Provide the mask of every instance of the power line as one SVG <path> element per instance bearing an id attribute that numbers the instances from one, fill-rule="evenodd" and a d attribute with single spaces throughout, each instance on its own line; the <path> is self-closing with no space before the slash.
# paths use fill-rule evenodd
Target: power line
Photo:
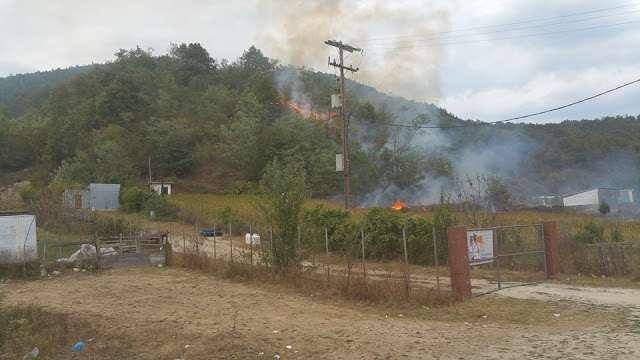
<path id="1" fill-rule="evenodd" d="M 546 18 L 537 19 L 508 23 L 487 26 L 479 27 L 475 27 L 464 29 L 430 33 L 419 35 L 411 35 L 395 37 L 377 38 L 356 40 L 352 40 L 349 42 L 356 43 L 383 40 L 390 40 L 415 37 L 420 36 L 426 36 L 446 34 L 458 32 L 487 29 L 504 26 L 518 25 L 523 24 L 557 19 L 570 17 L 594 13 L 630 7 L 640 5 L 640 3 L 634 3 L 634 4 L 589 11 L 564 15 Z"/>
<path id="2" fill-rule="evenodd" d="M 434 37 L 422 39 L 421 38 L 410 40 L 394 41 L 370 44 L 366 46 L 383 45 L 391 45 L 407 43 L 422 42 L 437 40 L 445 40 L 450 39 L 484 35 L 508 32 L 553 26 L 586 21 L 597 19 L 632 13 L 640 12 L 640 10 L 635 10 L 627 12 L 605 15 L 583 19 L 579 19 L 563 22 L 559 22 L 553 23 L 512 28 L 507 29 L 497 30 L 460 35 L 441 37 Z M 417 35 L 414 37 L 421 37 L 427 35 Z"/>
<path id="3" fill-rule="evenodd" d="M 640 82 L 640 78 L 635 80 L 600 93 L 565 105 L 550 109 L 530 114 L 496 121 L 486 122 L 481 122 L 461 125 L 443 126 L 415 126 L 402 124 L 386 123 L 386 125 L 400 127 L 419 129 L 441 129 L 458 128 L 489 125 L 497 123 L 506 122 L 523 119 L 559 110 L 593 99 L 620 89 L 633 84 Z"/>
<path id="4" fill-rule="evenodd" d="M 417 48 L 441 46 L 465 44 L 481 42 L 485 42 L 498 40 L 502 40 L 523 38 L 557 34 L 566 33 L 610 27 L 615 26 L 626 25 L 640 22 L 640 20 L 619 23 L 596 26 L 574 29 L 542 33 L 513 36 L 495 38 L 474 40 L 458 42 L 446 43 L 432 44 L 409 46 L 381 47 L 364 48 L 364 50 L 374 51 L 377 50 L 389 50 L 404 49 Z"/>

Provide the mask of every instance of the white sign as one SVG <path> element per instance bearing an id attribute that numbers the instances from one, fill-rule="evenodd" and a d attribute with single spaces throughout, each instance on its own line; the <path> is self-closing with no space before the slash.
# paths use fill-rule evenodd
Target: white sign
<path id="1" fill-rule="evenodd" d="M 336 154 L 336 171 L 339 172 L 344 171 L 343 164 L 343 154 Z"/>
<path id="2" fill-rule="evenodd" d="M 476 265 L 485 263 L 489 263 L 493 261 L 493 230 L 471 230 L 467 232 L 467 238 L 469 262 L 472 265 Z"/>

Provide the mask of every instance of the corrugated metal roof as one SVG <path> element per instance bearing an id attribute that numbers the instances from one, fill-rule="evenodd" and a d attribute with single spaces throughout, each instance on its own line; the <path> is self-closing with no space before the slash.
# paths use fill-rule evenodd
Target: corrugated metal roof
<path id="1" fill-rule="evenodd" d="M 91 191 L 118 191 L 119 193 L 121 185 L 119 184 L 95 184 L 93 183 L 89 185 L 90 192 Z"/>

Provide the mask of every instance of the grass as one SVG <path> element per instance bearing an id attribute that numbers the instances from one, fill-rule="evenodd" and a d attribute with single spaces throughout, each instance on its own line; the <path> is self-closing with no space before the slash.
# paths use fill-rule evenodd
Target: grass
<path id="1" fill-rule="evenodd" d="M 249 265 L 247 259 L 241 255 L 234 256 L 234 262 L 221 258 L 215 259 L 202 251 L 199 256 L 190 250 L 183 257 L 182 253 L 173 252 L 173 266 L 197 270 L 220 277 L 255 283 L 267 283 L 285 288 L 289 288 L 301 293 L 310 294 L 325 298 L 337 298 L 367 303 L 409 307 L 422 306 L 436 307 L 451 304 L 454 298 L 448 287 L 444 286 L 440 290 L 436 290 L 434 286 L 419 286 L 415 284 L 408 289 L 406 279 L 389 272 L 379 275 L 368 274 L 368 279 L 363 278 L 361 274 L 354 271 L 348 276 L 344 273 L 335 272 L 328 278 L 325 270 L 311 266 L 302 268 L 295 265 L 274 271 L 254 258 L 254 267 Z"/>
<path id="2" fill-rule="evenodd" d="M 71 354 L 71 348 L 81 339 L 86 340 L 96 336 L 98 332 L 97 328 L 89 321 L 79 319 L 68 314 L 48 311 L 42 307 L 31 304 L 20 306 L 11 306 L 5 307 L 0 305 L 0 347 L 1 351 L 0 359 L 13 359 L 20 358 L 37 347 L 40 354 L 39 358 L 57 357 L 63 354 Z"/>

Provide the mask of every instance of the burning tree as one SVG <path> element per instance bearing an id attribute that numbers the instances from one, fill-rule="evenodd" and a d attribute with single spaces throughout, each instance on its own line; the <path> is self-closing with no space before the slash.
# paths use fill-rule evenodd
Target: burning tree
<path id="1" fill-rule="evenodd" d="M 501 212 L 502 214 L 509 204 L 510 193 L 508 189 L 497 175 L 492 176 L 476 173 L 476 177 L 472 177 L 467 174 L 466 179 L 462 182 L 458 177 L 454 182 L 452 188 L 446 190 L 449 196 L 459 207 L 460 211 L 468 222 L 476 228 L 485 228 L 497 225 Z"/>

